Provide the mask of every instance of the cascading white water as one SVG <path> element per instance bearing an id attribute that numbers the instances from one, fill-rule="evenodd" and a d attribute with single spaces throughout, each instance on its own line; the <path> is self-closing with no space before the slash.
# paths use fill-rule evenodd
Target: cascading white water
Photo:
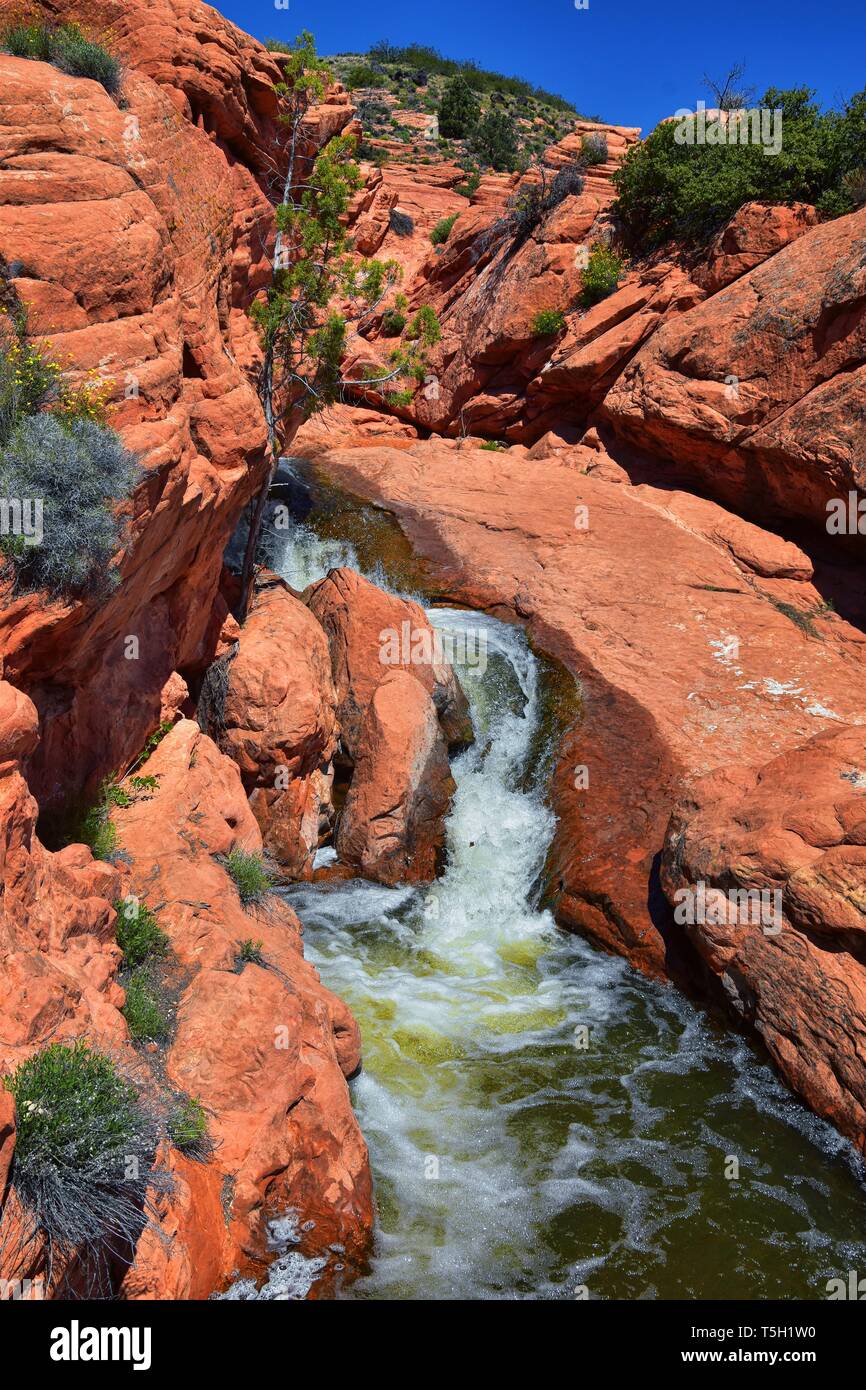
<path id="1" fill-rule="evenodd" d="M 429 617 L 442 631 L 470 629 L 486 643 L 487 669 L 460 668 L 478 737 L 453 765 L 457 789 L 447 827 L 447 866 L 439 882 L 425 889 L 379 887 L 362 881 L 290 888 L 286 893 L 304 923 L 306 948 L 328 985 L 352 1006 L 364 1035 L 364 1071 L 353 1084 L 353 1100 L 371 1151 L 380 1217 L 373 1271 L 347 1291 L 351 1297 L 401 1298 L 588 1297 L 823 1297 L 825 1280 L 865 1262 L 866 1248 L 851 1236 L 861 1220 L 863 1194 L 848 1146 L 794 1103 L 745 1043 L 722 1032 L 683 998 L 557 930 L 549 914 L 536 908 L 533 895 L 555 825 L 540 785 L 527 775 L 540 719 L 538 669 L 521 631 L 481 615 L 437 609 Z M 322 561 L 321 542 L 299 530 L 282 563 L 292 584 Z"/>

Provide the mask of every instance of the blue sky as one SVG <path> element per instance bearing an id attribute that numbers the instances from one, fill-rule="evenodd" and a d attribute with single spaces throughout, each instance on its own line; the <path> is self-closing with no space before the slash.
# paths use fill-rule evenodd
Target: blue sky
<path id="1" fill-rule="evenodd" d="M 645 133 L 663 116 L 708 96 L 701 84 L 703 73 L 722 74 L 737 61 L 747 61 L 747 80 L 760 91 L 770 85 L 815 87 L 822 103 L 830 106 L 866 84 L 866 5 L 863 0 L 696 0 L 589 0 L 589 9 L 577 11 L 573 0 L 438 0 L 425 4 L 411 0 L 289 0 L 289 9 L 277 8 L 273 0 L 220 0 L 217 6 L 229 19 L 259 38 L 291 39 L 305 27 L 314 32 L 320 52 L 364 51 L 376 40 L 430 43 L 450 57 L 473 59 L 483 66 L 518 75 L 567 96 L 581 110 L 618 124 L 642 126 Z"/>

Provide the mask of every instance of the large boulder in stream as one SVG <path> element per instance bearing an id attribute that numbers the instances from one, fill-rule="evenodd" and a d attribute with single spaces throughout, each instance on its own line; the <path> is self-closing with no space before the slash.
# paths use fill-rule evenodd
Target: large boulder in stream
<path id="1" fill-rule="evenodd" d="M 310 879 L 322 821 L 328 822 L 333 776 L 332 758 L 337 742 L 336 701 L 327 637 L 315 617 L 275 574 L 261 577 L 246 623 L 240 633 L 237 653 L 225 666 L 226 693 L 219 719 L 221 748 L 237 763 L 268 852 L 291 879 Z"/>
<path id="2" fill-rule="evenodd" d="M 391 595 L 347 567 L 334 570 L 311 591 L 309 607 L 327 633 L 338 700 L 338 717 L 345 751 L 354 758 L 358 751 L 364 717 L 375 690 L 393 669 L 405 669 L 429 692 L 436 707 L 443 734 L 450 747 L 471 742 L 473 735 L 468 703 L 450 663 L 442 657 L 432 626 L 420 604 Z"/>
<path id="3" fill-rule="evenodd" d="M 445 820 L 454 786 L 448 768 L 448 751 L 472 741 L 473 734 L 468 702 L 436 632 L 420 605 L 388 593 L 346 568 L 334 570 L 310 593 L 309 604 L 329 638 L 344 756 L 353 764 L 352 784 L 338 825 L 337 848 L 340 859 L 366 876 L 386 883 L 430 881 L 435 875 L 445 836 Z"/>
<path id="4" fill-rule="evenodd" d="M 336 840 L 339 859 L 365 876 L 386 883 L 430 880 L 435 877 L 444 843 L 444 824 L 454 787 L 445 740 L 440 727 L 434 702 L 424 686 L 404 669 L 391 670 L 373 693 L 361 726 L 358 755 Z"/>

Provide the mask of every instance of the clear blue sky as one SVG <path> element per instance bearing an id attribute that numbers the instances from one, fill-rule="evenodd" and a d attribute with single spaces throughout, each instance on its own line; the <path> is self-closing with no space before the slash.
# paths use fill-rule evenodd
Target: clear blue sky
<path id="1" fill-rule="evenodd" d="M 433 44 L 449 57 L 471 59 L 489 68 L 517 75 L 565 95 L 578 109 L 618 124 L 642 126 L 645 133 L 662 117 L 708 96 L 700 84 L 704 71 L 722 74 L 737 61 L 746 59 L 748 80 L 754 87 L 807 85 L 817 90 L 821 102 L 828 106 L 866 85 L 866 0 L 664 0 L 589 0 L 589 9 L 578 11 L 571 0 L 371 0 L 289 0 L 289 9 L 278 9 L 272 0 L 221 0 L 216 8 L 255 37 L 291 39 L 304 28 L 310 28 L 322 53 L 364 51 L 378 39 Z"/>

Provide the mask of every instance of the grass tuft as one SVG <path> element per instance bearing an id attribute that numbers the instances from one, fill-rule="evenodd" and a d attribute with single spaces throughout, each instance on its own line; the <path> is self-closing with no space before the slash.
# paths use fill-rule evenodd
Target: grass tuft
<path id="1" fill-rule="evenodd" d="M 150 958 L 166 956 L 169 949 L 169 939 L 159 926 L 153 912 L 134 898 L 128 898 L 113 904 L 118 915 L 115 929 L 117 942 L 124 954 L 124 964 L 133 970 Z"/>
<path id="2" fill-rule="evenodd" d="M 236 885 L 242 904 L 246 906 L 261 902 L 271 891 L 273 884 L 273 877 L 267 868 L 261 855 L 247 852 L 239 848 L 235 848 L 226 855 L 219 857 L 219 861 Z"/>
<path id="3" fill-rule="evenodd" d="M 208 1161 L 214 1150 L 214 1145 L 209 1133 L 207 1114 L 200 1100 L 191 1096 L 181 1095 L 177 1100 L 168 1120 L 168 1133 L 173 1146 L 189 1157 L 202 1161 Z"/>
<path id="4" fill-rule="evenodd" d="M 166 1040 L 170 1034 L 169 1022 L 153 992 L 151 977 L 146 966 L 141 966 L 133 972 L 125 984 L 126 1002 L 122 1012 L 127 1022 L 132 1039 L 137 1042 L 161 1042 Z"/>

